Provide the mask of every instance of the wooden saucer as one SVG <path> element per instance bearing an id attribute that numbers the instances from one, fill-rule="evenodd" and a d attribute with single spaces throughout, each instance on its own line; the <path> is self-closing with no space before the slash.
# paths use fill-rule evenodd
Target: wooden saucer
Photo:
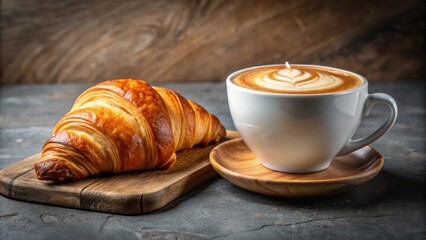
<path id="1" fill-rule="evenodd" d="M 319 172 L 304 174 L 292 174 L 279 172 L 268 169 L 261 165 L 254 154 L 247 146 L 241 138 L 239 138 L 221 144 L 214 148 L 210 154 L 210 161 L 215 170 L 222 176 L 229 181 L 247 190 L 263 194 L 276 196 L 293 197 L 323 196 L 347 191 L 370 180 L 379 173 L 383 166 L 384 160 L 380 153 L 374 149 L 368 146 L 342 157 L 336 157 L 327 169 Z"/>

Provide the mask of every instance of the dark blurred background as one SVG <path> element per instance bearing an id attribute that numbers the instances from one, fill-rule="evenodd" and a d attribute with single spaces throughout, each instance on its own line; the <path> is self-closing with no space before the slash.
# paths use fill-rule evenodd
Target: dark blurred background
<path id="1" fill-rule="evenodd" d="M 413 80 L 426 79 L 425 57 L 425 0 L 382 1 L 348 0 L 344 1 L 260 0 L 213 0 L 209 1 L 181 0 L 169 1 L 163 0 L 141 1 L 121 0 L 1 0 L 1 84 L 95 82 L 116 78 L 133 77 L 153 82 L 180 81 L 223 81 L 229 73 L 240 68 L 261 64 L 290 62 L 327 65 L 346 69 L 360 73 L 372 81 Z"/>

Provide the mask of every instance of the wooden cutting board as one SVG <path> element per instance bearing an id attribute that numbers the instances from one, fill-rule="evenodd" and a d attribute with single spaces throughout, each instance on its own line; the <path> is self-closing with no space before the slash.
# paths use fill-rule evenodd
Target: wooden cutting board
<path id="1" fill-rule="evenodd" d="M 218 144 L 213 144 L 203 148 L 197 147 L 177 152 L 177 162 L 171 169 L 165 170 L 143 171 L 118 174 L 106 174 L 68 183 L 52 183 L 36 179 L 34 169 L 34 163 L 39 160 L 41 154 L 37 154 L 14 164 L 0 171 L 0 194 L 14 199 L 72 208 L 123 214 L 140 214 L 159 209 L 183 194 L 213 178 L 217 175 L 209 161 L 209 152 Z M 236 131 L 227 131 L 227 138 L 221 142 L 240 137 Z"/>

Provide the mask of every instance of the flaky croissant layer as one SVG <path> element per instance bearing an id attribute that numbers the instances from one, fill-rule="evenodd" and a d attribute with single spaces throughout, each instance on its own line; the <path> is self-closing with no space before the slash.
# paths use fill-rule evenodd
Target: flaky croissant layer
<path id="1" fill-rule="evenodd" d="M 37 178 L 43 180 L 62 181 L 75 180 L 103 172 L 121 172 L 137 170 L 166 169 L 172 166 L 176 160 L 175 151 L 186 149 L 198 144 L 204 145 L 221 140 L 226 134 L 225 129 L 216 117 L 194 102 L 186 99 L 174 91 L 159 87 L 152 87 L 143 80 L 121 79 L 103 82 L 85 91 L 78 97 L 70 111 L 55 126 L 52 137 L 47 140 L 43 148 L 41 160 L 34 164 Z"/>

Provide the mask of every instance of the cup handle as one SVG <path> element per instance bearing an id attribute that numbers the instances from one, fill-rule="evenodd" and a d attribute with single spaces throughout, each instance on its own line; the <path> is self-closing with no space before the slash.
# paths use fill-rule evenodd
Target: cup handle
<path id="1" fill-rule="evenodd" d="M 398 114 L 398 110 L 397 105 L 394 99 L 390 95 L 383 93 L 374 93 L 368 95 L 363 111 L 363 116 L 365 117 L 369 115 L 372 108 L 377 104 L 383 104 L 389 107 L 391 113 L 389 117 L 385 123 L 384 123 L 376 130 L 371 134 L 362 138 L 354 140 L 350 139 L 338 154 L 338 156 L 342 156 L 359 149 L 365 146 L 370 144 L 375 141 L 387 132 L 392 126 L 395 122 Z"/>

